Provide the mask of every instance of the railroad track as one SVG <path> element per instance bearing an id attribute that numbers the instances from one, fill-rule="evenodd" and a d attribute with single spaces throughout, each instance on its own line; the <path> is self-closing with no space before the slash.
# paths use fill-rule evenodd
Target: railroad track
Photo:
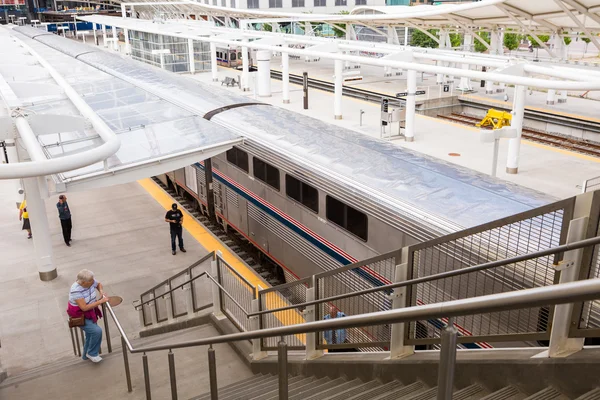
<path id="1" fill-rule="evenodd" d="M 208 230 L 210 231 L 229 248 L 232 252 L 237 254 L 241 259 L 272 286 L 276 286 L 285 283 L 285 279 L 277 274 L 277 266 L 273 264 L 270 260 L 262 255 L 248 240 L 238 233 L 232 230 L 224 231 L 221 225 L 212 222 L 204 215 L 198 211 L 195 200 L 190 199 L 177 193 L 173 189 L 169 188 L 161 181 L 155 177 L 151 177 L 161 188 L 178 202 L 199 222 Z"/>
<path id="2" fill-rule="evenodd" d="M 522 133 L 522 137 L 529 140 L 549 145 L 574 151 L 593 156 L 600 157 L 600 144 L 597 143 L 584 141 L 566 137 L 555 134 L 533 130 L 527 128 L 523 128 Z M 442 119 L 460 123 L 466 125 L 473 126 L 482 120 L 479 118 L 463 114 L 453 113 L 449 115 L 438 115 L 437 117 Z M 491 129 L 489 126 L 482 129 Z"/>

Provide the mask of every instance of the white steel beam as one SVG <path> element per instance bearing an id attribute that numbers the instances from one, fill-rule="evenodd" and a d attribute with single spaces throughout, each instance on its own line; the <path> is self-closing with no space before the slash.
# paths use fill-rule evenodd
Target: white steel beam
<path id="1" fill-rule="evenodd" d="M 597 37 L 592 34 L 587 27 L 586 28 L 582 22 L 575 16 L 571 10 L 569 10 L 561 0 L 555 0 L 555 3 L 561 7 L 565 13 L 586 35 L 592 42 L 597 49 L 600 50 L 600 43 L 597 38 Z"/>
<path id="2" fill-rule="evenodd" d="M 506 15 L 516 23 L 526 32 L 542 47 L 551 55 L 551 57 L 555 58 L 554 52 L 543 42 L 539 38 L 533 31 L 522 22 L 519 18 L 514 16 L 511 11 L 510 11 L 503 5 L 498 4 L 496 7 L 506 14 Z"/>

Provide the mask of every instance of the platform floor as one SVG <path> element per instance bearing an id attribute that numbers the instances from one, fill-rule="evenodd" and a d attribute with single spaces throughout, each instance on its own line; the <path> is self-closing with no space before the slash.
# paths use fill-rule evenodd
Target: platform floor
<path id="1" fill-rule="evenodd" d="M 581 192 L 581 186 L 584 180 L 600 175 L 600 158 L 593 157 L 524 140 L 522 141 L 519 173 L 515 175 L 505 174 L 505 168 L 508 150 L 508 142 L 502 139 L 499 152 L 498 177 L 561 198 L 572 196 Z M 258 98 L 254 93 L 253 86 L 254 80 L 251 76 L 251 91 L 243 93 L 238 87 L 227 88 L 219 82 L 211 82 L 211 73 L 199 73 L 188 77 L 242 95 L 255 97 L 259 100 L 359 132 L 377 138 L 381 137 L 379 104 L 343 97 L 343 120 L 335 120 L 333 116 L 333 94 L 315 89 L 309 89 L 309 110 L 303 110 L 303 95 L 301 85 L 290 85 L 290 104 L 282 104 L 281 90 L 281 81 L 271 79 L 272 97 Z M 410 143 L 400 139 L 390 140 L 395 144 L 485 173 L 490 173 L 494 146 L 490 143 L 481 143 L 476 128 L 424 116 L 417 115 L 415 141 Z M 219 68 L 219 79 L 237 76 L 237 71 L 227 68 Z M 360 126 L 360 110 L 364 112 Z M 461 156 L 450 156 L 449 153 L 457 153 Z M 397 135 L 397 126 L 394 131 Z"/>

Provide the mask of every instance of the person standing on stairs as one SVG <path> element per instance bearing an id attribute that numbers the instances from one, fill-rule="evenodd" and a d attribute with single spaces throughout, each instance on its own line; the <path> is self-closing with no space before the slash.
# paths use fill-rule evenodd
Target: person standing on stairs
<path id="1" fill-rule="evenodd" d="M 66 195 L 59 195 L 59 201 L 56 205 L 58 210 L 60 222 L 61 222 L 62 231 L 64 240 L 67 246 L 70 247 L 72 226 L 71 214 Z"/>
<path id="2" fill-rule="evenodd" d="M 102 340 L 102 329 L 97 323 L 98 319 L 102 317 L 102 313 L 98 307 L 109 300 L 104 291 L 102 284 L 94 279 L 93 272 L 83 268 L 77 275 L 76 281 L 70 288 L 67 313 L 72 318 L 86 317 L 84 325 L 79 327 L 85 332 L 85 339 L 83 347 L 82 360 L 90 360 L 95 363 L 99 363 L 102 359 L 99 355 L 100 348 Z M 101 299 L 97 300 L 96 289 L 100 293 Z"/>
<path id="3" fill-rule="evenodd" d="M 176 236 L 177 238 L 180 251 L 185 253 L 186 251 L 184 247 L 182 235 L 182 228 L 183 220 L 184 216 L 181 210 L 178 209 L 178 205 L 173 202 L 171 210 L 168 211 L 165 216 L 165 221 L 170 224 L 170 235 L 171 239 L 172 255 L 176 255 Z"/>

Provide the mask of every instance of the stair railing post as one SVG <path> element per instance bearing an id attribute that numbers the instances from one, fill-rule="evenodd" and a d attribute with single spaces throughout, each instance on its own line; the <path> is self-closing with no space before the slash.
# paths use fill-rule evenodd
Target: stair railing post
<path id="1" fill-rule="evenodd" d="M 75 328 L 69 328 L 72 344 L 74 355 L 77 356 L 78 354 L 78 352 L 75 344 L 75 340 L 73 332 L 73 329 L 77 329 Z"/>
<path id="2" fill-rule="evenodd" d="M 146 353 L 144 352 L 142 357 L 143 367 L 144 378 L 145 386 L 146 400 L 151 400 L 151 388 L 150 383 L 149 370 L 148 359 Z"/>
<path id="3" fill-rule="evenodd" d="M 175 369 L 175 365 L 174 354 L 170 348 L 169 350 L 168 356 L 169 374 L 170 378 L 171 396 L 172 400 L 176 400 L 178 399 L 177 394 L 176 373 Z"/>
<path id="4" fill-rule="evenodd" d="M 196 281 L 193 281 L 183 287 L 185 295 L 186 303 L 186 309 L 188 316 L 193 315 L 194 311 L 194 293 Z M 187 280 L 191 280 L 193 275 L 191 269 L 190 269 L 187 276 Z"/>
<path id="5" fill-rule="evenodd" d="M 208 350 L 209 379 L 210 385 L 211 400 L 218 400 L 218 386 L 217 381 L 216 360 L 216 356 L 215 351 L 211 344 Z"/>
<path id="6" fill-rule="evenodd" d="M 317 343 L 319 336 L 320 336 L 318 332 L 312 332 L 306 334 L 306 359 L 309 360 L 315 359 L 320 357 L 324 354 L 323 350 L 317 349 Z M 304 312 L 304 318 L 306 322 L 314 322 L 316 319 L 316 307 L 319 307 L 321 305 L 310 305 L 312 306 L 307 306 Z M 315 277 L 313 274 L 311 281 L 310 288 L 307 289 L 306 294 L 306 301 L 308 302 L 316 300 L 317 295 L 316 292 Z"/>
<path id="7" fill-rule="evenodd" d="M 220 289 L 217 285 L 213 284 L 212 285 L 213 313 L 219 319 L 223 318 L 221 299 Z M 219 271 L 218 258 L 222 254 L 220 251 L 216 251 L 215 258 L 211 262 L 211 274 L 215 280 L 221 284 Z"/>
<path id="8" fill-rule="evenodd" d="M 414 346 L 405 345 L 406 331 L 410 325 L 409 323 L 397 323 L 392 325 L 391 331 L 390 350 L 390 359 L 396 359 L 405 357 L 414 354 Z M 396 266 L 395 270 L 394 283 L 402 282 L 408 280 L 408 248 L 404 247 L 395 257 Z M 407 287 L 402 287 L 394 289 L 390 297 L 392 301 L 392 309 L 399 309 L 407 306 Z"/>
<path id="9" fill-rule="evenodd" d="M 128 392 L 132 393 L 132 387 L 130 369 L 128 358 L 128 350 L 127 345 L 124 338 L 122 336 L 121 338 L 121 342 L 123 354 L 124 365 L 126 377 L 127 389 L 128 387 Z"/>
<path id="10" fill-rule="evenodd" d="M 167 324 L 172 323 L 174 319 L 174 311 L 173 296 L 173 292 L 171 292 L 163 296 L 164 302 L 166 308 L 167 314 L 167 320 L 163 322 Z M 165 287 L 165 290 L 168 291 L 172 288 L 169 282 Z"/>
<path id="11" fill-rule="evenodd" d="M 262 339 L 252 339 L 252 349 L 253 347 L 252 359 L 255 361 L 260 360 L 267 357 L 267 351 L 262 351 L 262 347 L 261 345 Z M 250 325 L 252 331 L 256 331 L 260 329 L 260 318 L 263 317 L 259 315 L 250 317 Z M 253 313 L 260 311 L 260 289 L 259 292 L 259 298 L 252 300 L 251 309 Z"/>
<path id="12" fill-rule="evenodd" d="M 76 344 L 77 355 L 81 357 L 81 349 L 79 341 L 79 333 L 76 331 L 80 328 L 72 328 L 75 329 L 74 336 L 75 336 Z"/>
<path id="13" fill-rule="evenodd" d="M 453 318 L 448 318 L 448 324 L 441 334 L 441 343 L 440 358 L 438 374 L 438 391 L 437 400 L 452 400 L 454 376 L 456 362 L 457 330 L 454 324 Z"/>
<path id="14" fill-rule="evenodd" d="M 104 330 L 106 338 L 108 353 L 112 353 L 112 348 L 110 332 L 109 328 L 108 319 L 106 311 L 106 305 L 104 302 L 102 305 L 102 309 L 104 324 Z"/>
<path id="15" fill-rule="evenodd" d="M 288 382 L 287 361 L 288 363 L 287 354 L 287 344 L 283 335 L 278 343 L 278 367 L 279 389 L 279 400 L 288 400 Z"/>

